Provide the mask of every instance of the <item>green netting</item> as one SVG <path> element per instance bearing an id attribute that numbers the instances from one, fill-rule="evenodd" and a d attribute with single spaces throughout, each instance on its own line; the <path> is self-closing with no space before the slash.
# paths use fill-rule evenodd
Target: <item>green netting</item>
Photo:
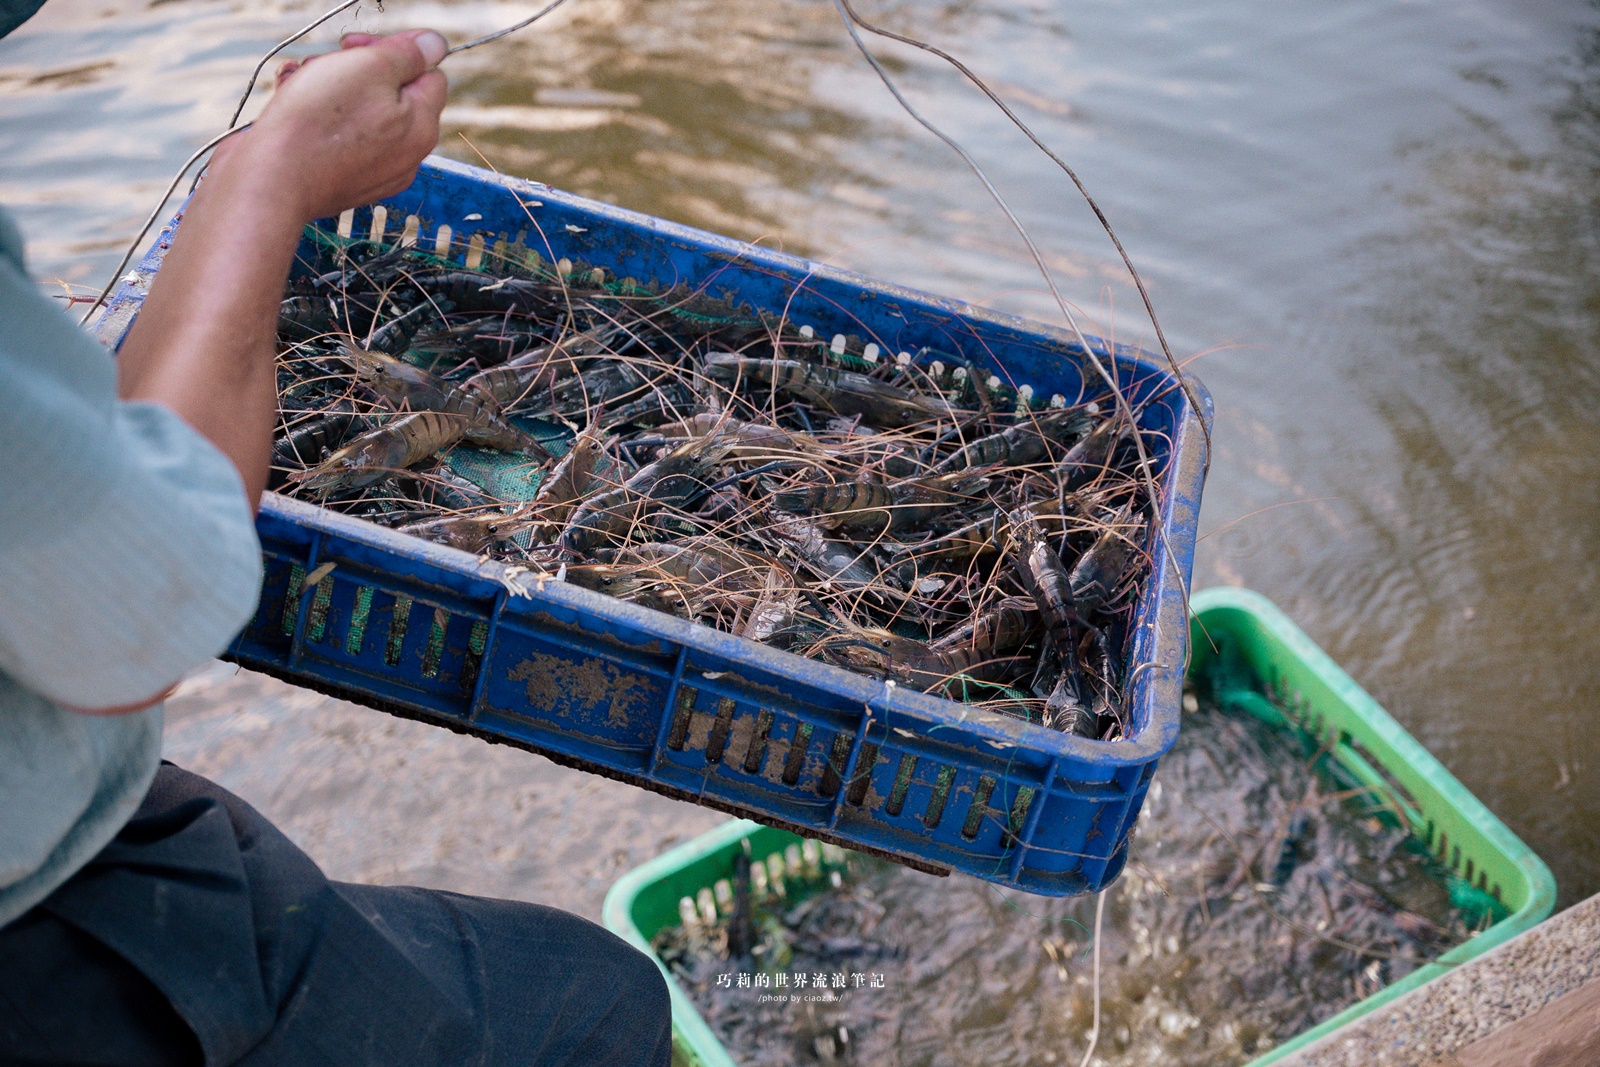
<path id="1" fill-rule="evenodd" d="M 371 606 L 373 591 L 372 587 L 363 585 L 357 591 L 345 644 L 345 650 L 348 655 L 354 655 L 359 652 L 363 642 Z"/>
<path id="2" fill-rule="evenodd" d="M 445 455 L 444 460 L 451 470 L 493 495 L 510 502 L 526 502 L 534 499 L 543 475 L 538 461 L 526 456 L 459 444 Z M 544 420 L 515 417 L 509 420 L 532 435 L 554 456 L 563 456 L 570 446 L 573 433 L 559 424 Z"/>
<path id="3" fill-rule="evenodd" d="M 385 662 L 391 666 L 399 664 L 404 640 L 408 628 L 413 601 L 411 597 L 402 595 L 395 598 L 388 642 L 385 651 Z"/>
<path id="4" fill-rule="evenodd" d="M 281 632 L 285 635 L 293 635 L 298 616 L 299 596 L 306 572 L 301 563 L 293 563 L 291 568 L 287 586 L 288 594 L 285 598 L 283 612 L 280 621 Z"/>

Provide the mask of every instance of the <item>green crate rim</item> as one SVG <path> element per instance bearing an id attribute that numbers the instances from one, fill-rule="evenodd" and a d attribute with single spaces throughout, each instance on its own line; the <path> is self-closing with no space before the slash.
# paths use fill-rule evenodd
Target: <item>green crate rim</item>
<path id="1" fill-rule="evenodd" d="M 1496 893 L 1509 914 L 1480 933 L 1416 971 L 1251 1061 L 1246 1067 L 1266 1067 L 1522 933 L 1547 917 L 1555 907 L 1555 880 L 1545 863 L 1444 767 L 1270 600 L 1250 590 L 1219 588 L 1198 592 L 1192 599 L 1193 672 L 1214 654 L 1206 634 L 1229 637 L 1248 664 L 1302 720 L 1331 742 L 1333 756 L 1411 822 L 1413 830 L 1455 874 Z M 738 1067 L 649 945 L 649 937 L 677 920 L 677 900 L 729 873 L 735 852 L 748 846 L 757 859 L 801 838 L 745 820 L 734 819 L 626 873 L 608 892 L 601 911 L 605 926 L 650 956 L 666 976 L 672 1002 L 674 1061 L 696 1067 Z"/>

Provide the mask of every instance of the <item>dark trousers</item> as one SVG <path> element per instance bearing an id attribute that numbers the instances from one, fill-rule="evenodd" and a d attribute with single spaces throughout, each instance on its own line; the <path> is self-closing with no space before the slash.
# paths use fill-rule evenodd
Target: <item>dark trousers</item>
<path id="1" fill-rule="evenodd" d="M 582 1065 L 668 1067 L 671 1010 L 664 980 L 646 956 L 596 925 L 552 908 L 413 888 L 376 887 L 329 882 L 313 862 L 250 806 L 212 782 L 165 764 L 133 820 L 99 856 L 38 906 L 0 931 L 0 1064 L 237 1065 L 242 1067 L 400 1065 Z"/>

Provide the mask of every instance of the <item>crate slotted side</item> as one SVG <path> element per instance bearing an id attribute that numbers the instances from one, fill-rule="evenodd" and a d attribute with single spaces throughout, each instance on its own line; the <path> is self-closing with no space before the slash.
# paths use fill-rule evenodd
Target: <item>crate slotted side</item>
<path id="1" fill-rule="evenodd" d="M 1141 423 L 1157 432 L 1163 537 L 1151 539 L 1153 567 L 1129 633 L 1131 739 L 1100 743 L 1045 730 L 1002 714 L 919 694 L 312 506 L 269 494 L 257 519 L 267 572 L 257 614 L 228 652 L 237 662 L 331 694 L 542 753 L 560 762 L 929 870 L 955 870 L 1045 895 L 1092 893 L 1115 877 L 1155 763 L 1175 739 L 1187 629 L 1181 591 L 1190 574 L 1206 457 L 1199 419 L 1210 420 L 1210 397 L 1195 383 L 1205 410 L 1197 415 L 1165 371 L 1131 349 L 1102 350 L 1132 402 L 1152 396 Z M 686 284 L 724 306 L 863 335 L 889 353 L 929 346 L 957 349 L 1013 382 L 1073 399 L 1085 390 L 1070 337 L 1033 322 L 917 292 L 436 158 L 404 194 L 337 220 L 340 233 L 415 245 L 473 268 L 512 258 L 667 291 Z M 182 214 L 119 289 L 96 329 L 112 346 L 125 335 Z"/>

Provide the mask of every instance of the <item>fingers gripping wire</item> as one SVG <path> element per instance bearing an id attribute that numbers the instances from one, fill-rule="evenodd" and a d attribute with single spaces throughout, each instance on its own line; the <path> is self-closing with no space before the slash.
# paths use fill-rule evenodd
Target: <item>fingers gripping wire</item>
<path id="1" fill-rule="evenodd" d="M 276 45 L 264 54 L 253 71 L 230 119 L 228 130 L 232 131 L 238 124 L 245 107 L 253 92 L 267 63 L 284 49 L 342 12 L 358 4 L 362 0 L 344 0 L 344 2 L 334 7 Z M 205 171 L 202 166 L 189 190 L 191 196 L 197 187 Z M 142 232 L 140 238 L 134 242 L 135 248 L 143 238 Z M 382 11 L 382 0 L 376 0 L 377 5 Z M 167 200 L 173 195 L 169 189 Z M 113 277 L 121 272 L 120 268 Z"/>
<path id="2" fill-rule="evenodd" d="M 256 66 L 229 122 L 229 130 L 237 125 L 245 107 L 267 63 L 284 49 L 342 12 L 360 3 L 362 0 L 345 0 L 282 41 L 264 54 Z M 378 5 L 382 11 L 381 0 Z"/>
<path id="3" fill-rule="evenodd" d="M 124 270 L 160 216 L 184 177 L 192 167 L 229 137 L 249 129 L 251 124 L 238 125 L 239 119 L 266 64 L 284 49 L 339 14 L 357 5 L 362 0 L 341 0 L 343 1 L 280 42 L 263 55 L 254 69 L 225 131 L 202 146 L 181 167 L 139 231 L 128 246 L 105 286 L 80 319 L 80 326 L 86 325 L 96 310 L 102 306 L 121 277 Z"/>
<path id="4" fill-rule="evenodd" d="M 236 125 L 267 63 L 284 49 L 343 12 L 359 4 L 362 0 L 343 0 L 335 6 L 280 42 L 263 55 L 257 64 L 230 120 L 228 129 L 202 146 L 184 163 L 143 225 L 128 246 L 105 286 L 86 310 L 80 321 L 80 326 L 86 325 L 97 309 L 104 304 L 137 250 L 141 245 L 160 216 L 186 174 L 202 159 L 229 137 L 249 129 L 251 124 Z M 546 6 L 528 18 L 502 29 L 449 49 L 446 56 L 478 47 L 530 26 L 563 4 L 568 0 L 552 0 Z"/>

